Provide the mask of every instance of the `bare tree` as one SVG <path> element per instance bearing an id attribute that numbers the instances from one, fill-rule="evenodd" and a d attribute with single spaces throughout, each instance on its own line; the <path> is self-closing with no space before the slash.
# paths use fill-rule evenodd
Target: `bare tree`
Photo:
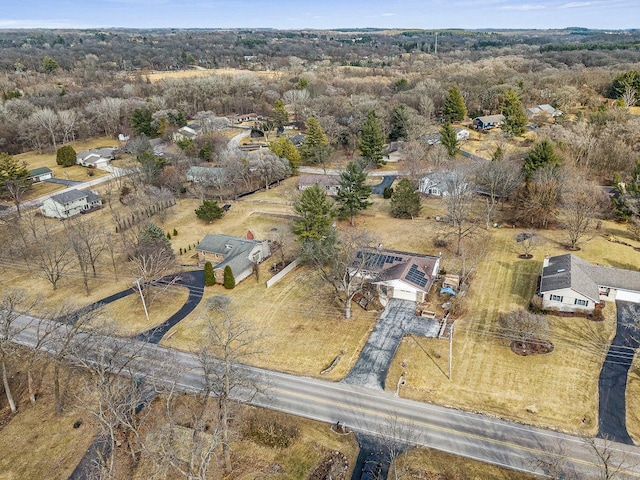
<path id="1" fill-rule="evenodd" d="M 637 93 L 635 89 L 631 85 L 627 85 L 621 97 L 624 104 L 625 108 L 629 108 L 636 105 L 637 97 Z"/>
<path id="2" fill-rule="evenodd" d="M 519 257 L 528 259 L 533 257 L 532 252 L 539 246 L 545 243 L 545 239 L 541 236 L 534 232 L 528 231 L 527 231 L 516 234 L 513 239 L 515 240 L 521 253 Z"/>
<path id="3" fill-rule="evenodd" d="M 556 218 L 564 179 L 559 168 L 552 166 L 545 166 L 535 171 L 532 179 L 524 185 L 519 194 L 517 205 L 516 217 L 521 221 L 534 227 L 547 228 L 550 222 Z"/>
<path id="4" fill-rule="evenodd" d="M 593 459 L 599 470 L 599 478 L 602 480 L 612 480 L 617 478 L 621 478 L 621 473 L 627 460 L 626 455 L 618 450 L 610 440 L 606 439 L 587 438 L 585 441 L 585 446 L 593 455 Z"/>
<path id="5" fill-rule="evenodd" d="M 523 351 L 528 351 L 532 348 L 539 346 L 548 341 L 548 338 L 550 330 L 546 316 L 535 314 L 525 310 L 517 310 L 500 316 L 499 321 L 501 328 L 500 335 L 511 341 L 514 347 Z"/>
<path id="6" fill-rule="evenodd" d="M 574 180 L 567 183 L 563 191 L 562 196 L 561 207 L 559 215 L 559 220 L 567 235 L 569 248 L 573 250 L 577 249 L 578 244 L 584 241 L 590 234 L 595 220 L 603 210 L 604 200 L 604 194 L 600 188 L 595 184 L 591 182 L 582 180 Z"/>
<path id="7" fill-rule="evenodd" d="M 22 200 L 31 187 L 32 181 L 27 178 L 9 178 L 2 180 L 1 185 L 5 192 L 6 196 L 14 203 L 18 217 L 22 216 L 21 208 Z"/>
<path id="8" fill-rule="evenodd" d="M 266 189 L 268 189 L 271 183 L 282 180 L 290 173 L 290 169 L 285 160 L 279 158 L 274 154 L 270 152 L 264 152 L 262 149 L 249 154 L 255 162 L 257 170 Z"/>
<path id="9" fill-rule="evenodd" d="M 514 163 L 508 160 L 495 160 L 482 164 L 476 171 L 475 181 L 480 193 L 487 195 L 487 209 L 486 224 L 488 229 L 493 220 L 495 209 L 498 200 L 504 203 L 505 199 L 509 197 L 521 183 L 523 179 L 520 167 Z"/>
<path id="10" fill-rule="evenodd" d="M 376 250 L 370 246 L 374 244 L 370 232 L 356 230 L 339 233 L 337 242 L 313 242 L 305 253 L 306 257 L 318 273 L 322 281 L 330 286 L 336 300 L 344 309 L 344 315 L 346 319 L 350 319 L 352 315 L 352 300 L 357 294 L 361 293 L 367 282 L 367 278 L 365 272 L 372 256 L 378 255 Z"/>
<path id="11" fill-rule="evenodd" d="M 176 271 L 176 262 L 174 253 L 160 246 L 147 246 L 138 250 L 131 258 L 132 271 L 139 279 L 139 284 L 144 296 L 148 309 L 160 293 L 161 294 L 177 282 L 177 276 L 172 280 L 160 285 L 158 281 Z"/>
<path id="12" fill-rule="evenodd" d="M 558 439 L 550 445 L 547 445 L 544 452 L 539 455 L 532 463 L 532 467 L 543 472 L 546 478 L 553 480 L 573 480 L 578 479 L 568 465 L 568 454 L 566 445 L 562 440 Z"/>
<path id="13" fill-rule="evenodd" d="M 219 359 L 219 367 L 211 369 L 210 376 L 218 405 L 218 422 L 221 434 L 221 442 L 226 473 L 230 474 L 232 469 L 231 460 L 231 425 L 233 421 L 232 407 L 239 402 L 247 402 L 258 392 L 258 379 L 251 378 L 239 368 L 238 363 L 244 363 L 252 356 L 258 354 L 257 345 L 259 334 L 251 324 L 245 320 L 236 316 L 231 307 L 230 298 L 223 296 L 215 296 L 207 301 L 205 317 L 206 322 L 205 339 L 202 347 L 205 353 Z"/>
<path id="14" fill-rule="evenodd" d="M 14 358 L 16 354 L 16 345 L 13 341 L 23 329 L 17 326 L 16 321 L 21 315 L 18 308 L 25 307 L 26 295 L 24 291 L 18 290 L 5 290 L 0 295 L 0 366 L 2 370 L 2 382 L 5 395 L 12 413 L 16 412 L 17 408 L 9 382 L 8 369 L 8 364 L 11 358 Z"/>
<path id="15" fill-rule="evenodd" d="M 63 110 L 58 112 L 58 119 L 61 130 L 62 128 L 63 139 L 63 143 L 67 143 L 75 140 L 75 135 L 78 124 L 80 119 L 80 115 L 74 110 Z"/>
<path id="16" fill-rule="evenodd" d="M 57 113 L 47 107 L 36 110 L 31 117 L 36 124 L 48 132 L 54 149 L 57 147 L 56 135 L 59 123 Z"/>
<path id="17" fill-rule="evenodd" d="M 450 226 L 450 234 L 456 238 L 456 255 L 460 255 L 462 240 L 473 235 L 477 227 L 477 221 L 473 213 L 472 205 L 475 192 L 475 185 L 473 184 L 472 173 L 467 167 L 455 166 L 448 172 L 442 176 L 445 194 L 444 199 L 447 208 Z"/>
<path id="18" fill-rule="evenodd" d="M 90 295 L 89 281 L 90 269 L 94 278 L 97 276 L 96 265 L 98 259 L 107 246 L 106 242 L 107 238 L 102 229 L 94 220 L 74 219 L 67 219 L 65 224 L 68 240 L 76 255 L 78 266 L 82 274 L 86 294 Z"/>

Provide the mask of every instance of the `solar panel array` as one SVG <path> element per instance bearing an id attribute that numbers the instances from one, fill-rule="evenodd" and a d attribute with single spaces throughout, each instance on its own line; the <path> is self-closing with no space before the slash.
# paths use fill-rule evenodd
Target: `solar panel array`
<path id="1" fill-rule="evenodd" d="M 389 263 L 390 264 L 404 260 L 400 256 L 372 253 L 362 252 L 358 252 L 356 256 L 359 260 L 364 258 L 364 266 L 368 268 L 379 270 L 383 268 L 385 264 Z"/>
<path id="2" fill-rule="evenodd" d="M 428 280 L 425 273 L 419 270 L 417 264 L 412 264 L 410 269 L 405 278 L 415 284 L 420 286 L 424 288 L 427 284 Z"/>

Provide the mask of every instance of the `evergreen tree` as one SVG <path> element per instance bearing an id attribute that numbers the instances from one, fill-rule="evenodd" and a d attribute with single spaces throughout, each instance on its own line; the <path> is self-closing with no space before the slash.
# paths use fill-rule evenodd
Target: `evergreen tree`
<path id="1" fill-rule="evenodd" d="M 533 147 L 525 159 L 523 168 L 529 177 L 537 170 L 541 167 L 548 165 L 557 166 L 559 163 L 559 158 L 555 152 L 553 145 L 549 139 L 545 138 Z"/>
<path id="2" fill-rule="evenodd" d="M 276 139 L 276 140 L 269 143 L 269 147 L 270 151 L 280 158 L 284 158 L 288 160 L 293 174 L 296 172 L 300 162 L 301 157 L 299 152 L 288 137 L 283 135 Z"/>
<path id="3" fill-rule="evenodd" d="M 69 145 L 66 145 L 59 148 L 56 153 L 56 163 L 61 166 L 66 167 L 72 166 L 76 164 L 76 160 L 77 154 L 73 147 Z"/>
<path id="4" fill-rule="evenodd" d="M 460 150 L 459 146 L 459 142 L 457 138 L 457 134 L 455 130 L 449 121 L 446 121 L 443 125 L 440 131 L 440 140 L 442 144 L 446 149 L 449 156 L 453 158 Z"/>
<path id="5" fill-rule="evenodd" d="M 636 105 L 640 105 L 640 72 L 636 70 L 630 70 L 618 74 L 613 81 L 608 92 L 609 98 L 618 99 L 624 95 L 627 88 L 633 89 L 636 93 Z"/>
<path id="6" fill-rule="evenodd" d="M 26 162 L 20 162 L 12 156 L 7 153 L 0 153 L 0 198 L 12 200 L 16 207 L 18 216 L 21 216 L 21 212 L 20 207 L 23 195 L 31 188 L 32 181 L 26 166 Z"/>
<path id="7" fill-rule="evenodd" d="M 50 74 L 54 72 L 59 66 L 56 60 L 50 57 L 46 56 L 43 59 L 42 64 L 44 71 L 48 74 Z"/>
<path id="8" fill-rule="evenodd" d="M 204 267 L 204 280 L 205 286 L 211 286 L 215 285 L 216 282 L 214 270 L 211 262 L 210 261 L 206 261 Z"/>
<path id="9" fill-rule="evenodd" d="M 216 201 L 204 200 L 203 202 L 195 211 L 197 218 L 201 220 L 204 220 L 210 223 L 217 219 L 222 218 L 224 211 L 218 204 Z"/>
<path id="10" fill-rule="evenodd" d="M 316 184 L 311 187 L 304 190 L 299 198 L 294 205 L 294 209 L 299 216 L 299 218 L 293 220 L 292 229 L 293 233 L 298 236 L 299 241 L 303 242 L 312 241 L 320 241 L 330 236 L 333 229 L 332 224 L 334 216 L 334 210 L 330 200 L 325 190 Z"/>
<path id="11" fill-rule="evenodd" d="M 358 141 L 358 146 L 364 159 L 377 167 L 384 165 L 386 163 L 383 159 L 384 136 L 381 123 L 374 110 L 372 110 L 368 113 L 367 118 L 362 127 Z"/>
<path id="12" fill-rule="evenodd" d="M 274 103 L 272 113 L 272 117 L 275 127 L 279 130 L 283 129 L 285 125 L 289 124 L 289 117 L 287 112 L 283 101 L 278 99 Z"/>
<path id="13" fill-rule="evenodd" d="M 640 214 L 640 160 L 636 162 L 630 182 L 623 183 L 619 173 L 615 173 L 613 184 L 615 194 L 612 199 L 615 214 L 621 220 L 627 221 Z"/>
<path id="14" fill-rule="evenodd" d="M 391 198 L 391 212 L 393 217 L 400 218 L 413 218 L 417 216 L 421 210 L 420 197 L 415 188 L 408 179 L 404 178 L 398 184 Z"/>
<path id="15" fill-rule="evenodd" d="M 234 289 L 236 284 L 234 275 L 230 265 L 226 265 L 224 269 L 223 280 L 223 285 L 225 289 Z"/>
<path id="16" fill-rule="evenodd" d="M 338 206 L 338 211 L 340 218 L 350 218 L 350 224 L 354 226 L 354 217 L 358 211 L 367 209 L 373 203 L 367 200 L 371 193 L 371 187 L 365 184 L 367 175 L 360 165 L 350 161 L 345 170 L 341 172 L 340 177 L 339 189 L 336 199 Z"/>
<path id="17" fill-rule="evenodd" d="M 133 129 L 139 136 L 143 134 L 149 137 L 153 137 L 157 136 L 157 130 L 153 126 L 153 118 L 151 110 L 147 108 L 142 109 L 135 109 L 132 114 L 130 121 Z"/>
<path id="18" fill-rule="evenodd" d="M 449 122 L 462 121 L 466 117 L 467 111 L 464 99 L 458 87 L 450 87 L 446 96 L 443 108 L 444 119 Z"/>
<path id="19" fill-rule="evenodd" d="M 329 142 L 326 134 L 317 119 L 310 117 L 306 123 L 306 135 L 304 145 L 300 148 L 301 158 L 306 162 L 322 164 L 327 160 L 329 153 Z"/>
<path id="20" fill-rule="evenodd" d="M 141 250 L 145 250 L 147 249 L 151 250 L 157 247 L 162 247 L 168 252 L 172 252 L 171 242 L 166 236 L 162 229 L 152 222 L 149 222 L 138 234 L 138 245 Z"/>
<path id="21" fill-rule="evenodd" d="M 524 134 L 526 130 L 526 125 L 527 119 L 519 97 L 517 93 L 514 89 L 511 88 L 505 91 L 501 112 L 506 117 L 502 126 L 502 130 L 516 136 L 520 136 Z"/>
<path id="22" fill-rule="evenodd" d="M 390 122 L 389 141 L 407 140 L 407 133 L 408 117 L 405 105 L 400 104 L 394 107 L 391 113 Z"/>

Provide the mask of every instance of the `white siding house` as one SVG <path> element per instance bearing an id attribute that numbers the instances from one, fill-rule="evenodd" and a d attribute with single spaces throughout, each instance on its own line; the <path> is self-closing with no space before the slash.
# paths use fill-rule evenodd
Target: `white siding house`
<path id="1" fill-rule="evenodd" d="M 44 204 L 40 208 L 43 215 L 48 217 L 64 219 L 102 207 L 102 200 L 100 196 L 94 192 L 87 190 L 71 190 L 55 195 L 53 195 L 42 203 Z"/>

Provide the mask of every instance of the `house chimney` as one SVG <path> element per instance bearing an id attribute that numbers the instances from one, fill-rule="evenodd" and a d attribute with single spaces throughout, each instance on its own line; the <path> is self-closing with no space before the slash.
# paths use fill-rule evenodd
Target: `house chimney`
<path id="1" fill-rule="evenodd" d="M 549 266 L 550 255 L 548 254 L 546 254 L 543 261 L 543 268 L 545 268 Z"/>

